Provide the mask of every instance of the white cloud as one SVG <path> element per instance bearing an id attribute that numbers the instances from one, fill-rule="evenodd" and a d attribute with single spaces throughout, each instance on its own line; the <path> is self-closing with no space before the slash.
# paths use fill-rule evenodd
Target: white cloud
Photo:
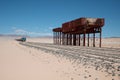
<path id="1" fill-rule="evenodd" d="M 21 29 L 17 29 L 16 28 L 15 33 L 24 34 L 29 32 L 26 31 Z"/>
<path id="2" fill-rule="evenodd" d="M 15 29 L 14 32 L 16 34 L 22 35 L 35 36 L 52 36 L 52 33 L 42 32 L 32 32 L 21 29 Z"/>

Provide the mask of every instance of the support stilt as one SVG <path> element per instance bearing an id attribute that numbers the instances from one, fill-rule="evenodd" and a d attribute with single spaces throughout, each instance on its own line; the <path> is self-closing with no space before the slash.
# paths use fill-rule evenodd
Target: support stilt
<path id="1" fill-rule="evenodd" d="M 85 46 L 85 40 L 86 36 L 84 32 L 83 37 L 83 46 Z"/>
<path id="2" fill-rule="evenodd" d="M 79 33 L 79 45 L 80 47 L 80 42 L 81 36 Z"/>
<path id="3" fill-rule="evenodd" d="M 76 34 L 73 34 L 73 44 L 75 47 L 76 43 Z"/>
<path id="4" fill-rule="evenodd" d="M 95 33 L 93 33 L 93 47 L 95 47 Z"/>
<path id="5" fill-rule="evenodd" d="M 101 47 L 101 40 L 102 42 L 101 38 L 102 34 L 101 33 L 102 33 L 102 29 L 100 28 L 100 42 L 99 47 Z"/>
<path id="6" fill-rule="evenodd" d="M 89 46 L 89 32 L 88 34 L 88 48 Z"/>

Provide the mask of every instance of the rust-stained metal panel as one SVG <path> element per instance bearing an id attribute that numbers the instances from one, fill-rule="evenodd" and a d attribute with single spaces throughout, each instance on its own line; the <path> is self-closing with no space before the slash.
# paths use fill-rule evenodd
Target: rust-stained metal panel
<path id="1" fill-rule="evenodd" d="M 53 32 L 62 32 L 62 28 L 55 28 L 54 27 Z"/>

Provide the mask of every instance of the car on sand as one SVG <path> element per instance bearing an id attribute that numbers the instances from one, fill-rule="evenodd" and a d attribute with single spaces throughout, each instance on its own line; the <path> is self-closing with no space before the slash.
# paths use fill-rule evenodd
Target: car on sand
<path id="1" fill-rule="evenodd" d="M 26 37 L 23 37 L 19 39 L 14 39 L 17 41 L 25 42 L 26 41 Z"/>

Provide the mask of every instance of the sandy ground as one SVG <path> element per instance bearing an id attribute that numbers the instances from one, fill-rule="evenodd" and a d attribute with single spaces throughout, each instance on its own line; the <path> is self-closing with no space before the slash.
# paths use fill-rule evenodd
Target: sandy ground
<path id="1" fill-rule="evenodd" d="M 120 48 L 120 38 L 103 38 L 102 41 L 102 47 L 115 48 Z M 28 41 L 32 42 L 36 42 L 47 43 L 53 43 L 53 39 L 51 38 L 28 38 Z M 92 47 L 93 45 L 93 40 L 91 38 L 89 41 L 90 44 L 88 45 Z M 97 39 L 95 40 L 96 44 L 96 47 L 99 47 L 99 39 Z M 82 46 L 83 42 L 81 39 L 81 44 Z M 86 46 L 87 44 L 87 38 L 86 40 Z"/>
<path id="2" fill-rule="evenodd" d="M 21 45 L 16 41 L 15 42 L 14 38 L 10 38 L 0 37 L 0 80 L 120 80 L 120 72 L 119 70 L 114 74 L 109 73 L 102 69 L 103 70 L 96 70 L 96 68 L 92 66 L 88 65 L 85 65 L 81 63 L 77 63 L 80 61 L 73 59 L 72 59 L 62 55 L 55 55 L 53 54 L 40 49 L 36 49 L 32 47 L 28 47 Z M 29 38 L 28 41 L 33 42 L 50 43 L 54 40 L 50 39 L 46 38 L 47 39 L 33 39 Z M 117 46 L 110 46 L 113 47 L 120 47 L 120 39 L 117 39 Z M 112 63 L 115 65 L 119 65 L 119 63 L 116 64 Z M 106 41 L 108 41 L 107 39 Z M 115 41 L 114 39 L 113 41 Z"/>
<path id="3" fill-rule="evenodd" d="M 103 38 L 105 39 L 101 39 L 103 40 L 102 45 L 104 47 L 116 48 L 120 48 L 120 38 Z"/>

